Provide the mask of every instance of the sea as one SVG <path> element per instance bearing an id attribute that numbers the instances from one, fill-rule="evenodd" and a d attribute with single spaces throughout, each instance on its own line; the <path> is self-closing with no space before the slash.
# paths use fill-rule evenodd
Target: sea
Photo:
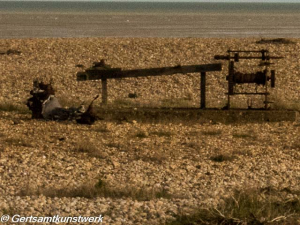
<path id="1" fill-rule="evenodd" d="M 300 38 L 300 3 L 225 3 L 181 2 L 117 2 L 113 1 L 109 2 L 65 1 L 0 1 L 0 39 L 25 38 L 71 37 L 174 37 L 229 38 L 253 37 L 266 38 Z"/>

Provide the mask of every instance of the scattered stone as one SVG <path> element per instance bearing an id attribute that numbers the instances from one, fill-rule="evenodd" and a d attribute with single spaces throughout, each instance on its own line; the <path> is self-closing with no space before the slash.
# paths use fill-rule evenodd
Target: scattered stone
<path id="1" fill-rule="evenodd" d="M 174 219 L 176 215 L 190 214 L 199 206 L 207 208 L 217 206 L 225 195 L 230 197 L 235 189 L 262 188 L 277 185 L 277 189 L 289 188 L 294 197 L 299 198 L 300 183 L 299 124 L 284 122 L 280 123 L 244 124 L 228 125 L 216 123 L 191 124 L 159 123 L 142 123 L 137 121 L 119 124 L 109 121 L 99 121 L 96 128 L 107 128 L 110 132 L 98 132 L 87 126 L 80 126 L 69 123 L 46 122 L 42 120 L 33 120 L 25 114 L 0 111 L 0 180 L 0 212 L 17 213 L 24 216 L 37 215 L 104 215 L 103 224 L 116 224 L 118 220 L 125 224 L 165 224 L 167 218 Z M 39 74 L 46 81 L 52 76 L 55 82 L 55 95 L 60 101 L 60 97 L 76 98 L 89 103 L 91 96 L 98 94 L 100 85 L 98 81 L 76 82 L 74 62 L 81 62 L 88 65 L 102 55 L 106 57 L 112 65 L 128 69 L 167 66 L 180 64 L 185 65 L 211 62 L 212 52 L 225 52 L 229 47 L 241 49 L 255 46 L 256 39 L 223 39 L 174 38 L 170 39 L 100 38 L 63 39 L 0 40 L 3 47 L 8 41 L 18 49 L 29 46 L 22 54 L 22 60 L 16 61 L 9 57 L 2 57 L 0 61 L 2 70 L 1 81 L 5 88 L 0 88 L 0 96 L 11 102 L 22 103 L 32 88 L 31 81 Z M 113 87 L 109 93 L 109 102 L 121 97 L 127 98 L 129 91 L 138 90 L 140 97 L 134 100 L 140 103 L 159 104 L 163 98 L 181 98 L 192 91 L 195 107 L 199 106 L 199 74 L 166 76 L 142 79 L 118 80 L 107 83 Z M 295 79 L 299 74 L 295 68 L 299 65 L 299 54 L 293 54 L 300 51 L 299 39 L 295 39 L 298 45 L 269 45 L 274 55 L 284 51 L 287 57 L 278 67 L 278 85 L 275 94 L 281 98 L 281 104 L 297 103 L 299 96 L 300 79 Z M 160 198 L 154 197 L 148 201 L 140 201 L 127 196 L 118 198 L 101 196 L 89 199 L 80 196 L 81 186 L 94 187 L 100 177 L 107 185 L 105 191 L 128 190 L 152 193 L 154 187 L 158 189 Z M 207 91 L 207 101 L 213 106 L 221 105 L 227 100 L 222 98 L 227 89 L 226 77 L 227 71 L 209 76 L 210 87 Z M 151 133 L 159 131 L 173 132 L 171 137 L 151 135 L 147 138 L 136 138 L 132 132 L 137 129 L 145 130 Z M 83 139 L 87 148 L 100 152 L 108 157 L 92 157 L 87 153 L 72 151 Z M 232 161 L 214 162 L 209 158 L 217 154 L 233 155 L 236 159 Z M 233 134 L 246 132 L 258 138 L 253 139 L 245 137 L 234 138 Z M 69 190 L 77 193 L 78 197 L 57 197 L 62 193 Z M 202 132 L 223 130 L 221 135 L 202 135 Z M 119 143 L 121 148 L 109 148 L 106 143 Z M 19 195 L 21 189 L 27 190 L 28 196 Z M 16 126 L 12 121 L 19 119 L 24 121 Z M 58 45 L 48 52 L 49 43 Z M 114 168 L 110 158 L 121 165 Z M 82 49 L 85 49 L 86 60 L 82 61 Z M 197 149 L 182 143 L 195 143 Z M 186 171 L 187 165 L 194 166 L 194 170 Z M 34 147 L 26 148 L 26 143 L 33 143 Z M 59 137 L 66 137 L 65 141 L 58 141 Z M 156 160 L 143 160 L 151 157 Z M 71 212 L 64 212 L 67 207 Z M 72 165 L 73 169 L 65 170 Z M 287 195 L 288 203 L 292 203 Z M 174 77 L 177 81 L 175 87 Z M 25 143 L 19 142 L 24 139 Z"/>

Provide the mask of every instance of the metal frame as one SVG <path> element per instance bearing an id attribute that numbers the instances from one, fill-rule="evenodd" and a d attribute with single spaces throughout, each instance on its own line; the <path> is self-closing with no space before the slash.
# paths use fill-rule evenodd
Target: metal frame
<path id="1" fill-rule="evenodd" d="M 216 55 L 214 58 L 218 60 L 229 60 L 228 67 L 228 74 L 227 78 L 228 82 L 228 92 L 226 93 L 228 97 L 227 104 L 225 108 L 230 109 L 231 105 L 231 101 L 230 97 L 234 95 L 264 95 L 265 99 L 264 103 L 265 105 L 265 109 L 269 109 L 269 103 L 273 103 L 267 100 L 270 93 L 268 91 L 268 81 L 270 81 L 272 89 L 275 85 L 275 70 L 271 70 L 271 74 L 269 68 L 272 63 L 269 61 L 272 59 L 281 59 L 284 57 L 274 56 L 270 56 L 268 50 L 263 49 L 261 50 L 255 50 L 251 51 L 245 50 L 228 50 L 226 55 Z M 259 71 L 255 73 L 249 74 L 245 74 L 235 71 L 235 62 L 239 62 L 241 60 L 261 60 L 266 68 L 262 71 Z M 261 84 L 265 86 L 265 92 L 235 92 L 235 84 L 244 84 L 246 83 L 254 83 L 256 86 Z"/>
<path id="2" fill-rule="evenodd" d="M 107 80 L 110 79 L 128 78 L 137 77 L 158 76 L 165 75 L 183 74 L 192 73 L 200 73 L 201 78 L 200 89 L 200 108 L 205 110 L 206 106 L 206 72 L 215 71 L 222 71 L 222 64 L 220 63 L 212 64 L 194 65 L 169 67 L 152 68 L 146 69 L 127 70 L 123 70 L 120 68 L 110 68 L 110 66 L 106 65 L 103 59 L 100 63 L 96 62 L 95 61 L 94 66 L 82 72 L 77 73 L 77 81 L 96 80 L 102 80 L 102 104 L 106 105 L 108 96 L 107 84 Z"/>

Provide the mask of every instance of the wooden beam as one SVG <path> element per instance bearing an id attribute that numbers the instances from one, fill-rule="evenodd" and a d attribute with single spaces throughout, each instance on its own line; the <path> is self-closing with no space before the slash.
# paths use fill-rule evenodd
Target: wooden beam
<path id="1" fill-rule="evenodd" d="M 110 69 L 104 70 L 106 69 L 98 69 L 96 68 L 88 69 L 84 72 L 77 72 L 77 80 L 80 81 L 90 80 L 107 79 L 127 78 L 134 77 L 159 76 L 164 75 L 182 74 L 191 73 L 215 71 L 222 71 L 222 63 L 217 64 L 206 64 L 200 65 L 180 66 L 170 67 L 152 68 L 146 69 L 124 70 L 119 69 L 121 68 Z"/>

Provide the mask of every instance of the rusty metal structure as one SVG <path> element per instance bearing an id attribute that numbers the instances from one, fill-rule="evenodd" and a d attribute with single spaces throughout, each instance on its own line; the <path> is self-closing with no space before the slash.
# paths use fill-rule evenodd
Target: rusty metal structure
<path id="1" fill-rule="evenodd" d="M 149 68 L 147 69 L 123 70 L 120 68 L 111 68 L 103 59 L 99 62 L 94 62 L 93 66 L 83 72 L 77 72 L 77 81 L 96 80 L 101 80 L 102 84 L 102 104 L 107 104 L 107 97 L 108 93 L 107 86 L 107 80 L 110 79 L 128 78 L 139 77 L 155 76 L 168 75 L 180 74 L 195 73 L 200 73 L 201 78 L 200 91 L 201 89 L 200 98 L 200 108 L 206 108 L 206 73 L 213 71 L 222 71 L 222 64 L 220 63 L 211 64 L 193 65 L 182 66 L 180 65 L 172 67 Z"/>
<path id="2" fill-rule="evenodd" d="M 227 104 L 225 108 L 230 110 L 230 97 L 236 95 L 265 95 L 264 108 L 267 109 L 269 108 L 269 104 L 274 102 L 268 100 L 269 91 L 269 87 L 274 88 L 275 86 L 275 70 L 270 70 L 271 59 L 281 59 L 284 57 L 276 56 L 271 56 L 268 50 L 263 49 L 261 50 L 246 51 L 240 50 L 228 50 L 226 55 L 214 55 L 216 60 L 228 60 L 228 75 L 226 78 L 228 82 L 228 93 L 227 91 L 228 100 Z M 237 63 L 241 60 L 259 60 L 261 61 L 259 65 L 264 67 L 264 69 L 253 73 L 242 73 L 235 70 L 235 63 Z M 255 88 L 253 92 L 236 92 L 236 84 L 254 84 Z M 258 84 L 264 86 L 264 91 L 258 92 L 257 88 Z M 248 101 L 248 109 L 252 108 L 252 103 Z"/>
<path id="3" fill-rule="evenodd" d="M 246 51 L 240 50 L 232 51 L 234 50 L 228 50 L 226 55 L 214 55 L 216 60 L 228 60 L 228 75 L 226 78 L 228 82 L 228 93 L 227 91 L 228 100 L 227 105 L 222 109 L 230 109 L 231 96 L 238 95 L 263 95 L 265 98 L 264 103 L 265 109 L 268 109 L 271 102 L 268 99 L 269 91 L 269 87 L 274 88 L 275 86 L 275 70 L 270 70 L 271 59 L 281 59 L 284 57 L 276 56 L 271 56 L 268 50 L 263 49 L 263 50 Z M 222 63 L 195 65 L 191 65 L 183 66 L 179 65 L 174 67 L 167 67 L 143 69 L 123 70 L 120 68 L 111 68 L 111 66 L 107 65 L 103 59 L 99 62 L 94 62 L 93 66 L 81 72 L 77 73 L 77 81 L 96 80 L 101 80 L 102 86 L 102 104 L 107 104 L 107 97 L 108 93 L 107 86 L 107 80 L 110 79 L 127 78 L 138 77 L 155 76 L 192 73 L 200 73 L 201 80 L 200 87 L 201 92 L 200 95 L 200 109 L 206 109 L 206 73 L 212 71 L 222 71 Z M 239 60 L 260 60 L 259 66 L 263 66 L 263 69 L 253 73 L 242 73 L 235 70 L 235 63 L 241 62 Z M 253 92 L 240 92 L 236 91 L 236 85 L 253 84 L 255 88 Z M 264 91 L 257 92 L 257 87 L 260 85 L 264 87 Z M 249 105 L 248 101 L 248 108 L 252 109 L 252 99 Z"/>

